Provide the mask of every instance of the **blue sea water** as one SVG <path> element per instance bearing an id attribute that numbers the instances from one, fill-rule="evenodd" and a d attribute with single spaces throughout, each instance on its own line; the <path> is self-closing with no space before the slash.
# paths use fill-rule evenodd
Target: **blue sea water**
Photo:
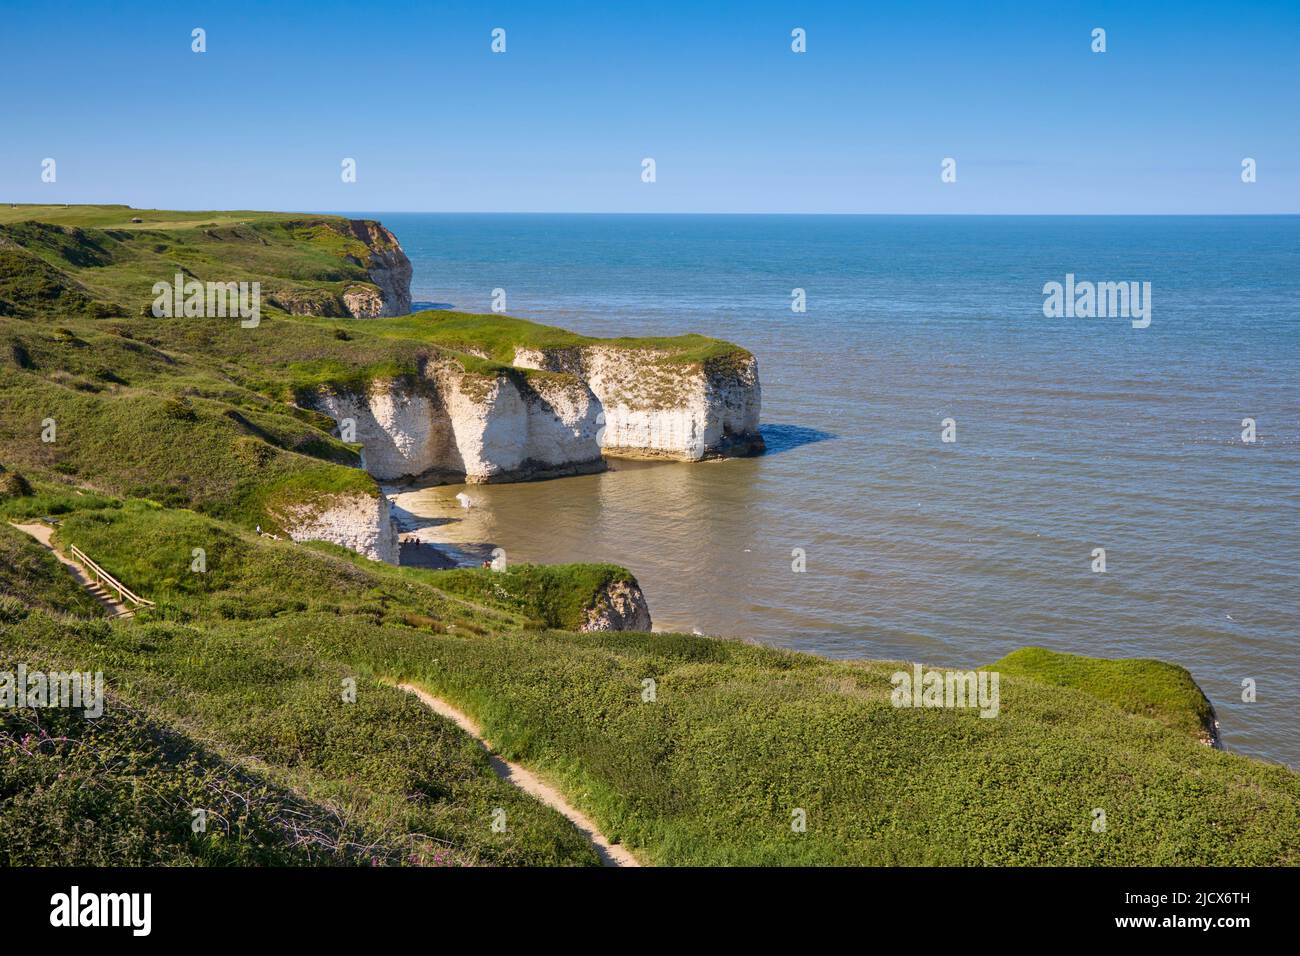
<path id="1" fill-rule="evenodd" d="M 1160 658 L 1185 665 L 1213 700 L 1228 748 L 1296 765 L 1300 760 L 1300 659 L 1296 653 L 1300 559 L 1296 366 L 1300 332 L 1300 217 L 1029 217 L 466 215 L 376 213 L 398 236 L 414 265 L 413 297 L 425 306 L 488 312 L 493 288 L 505 289 L 509 313 L 597 335 L 704 333 L 740 343 L 756 354 L 761 370 L 766 457 L 713 464 L 624 465 L 605 475 L 473 490 L 478 506 L 448 527 L 460 543 L 501 545 L 514 560 L 612 560 L 632 568 L 646 590 L 657 627 L 735 635 L 833 656 L 919 660 L 936 665 L 975 667 L 1028 644 L 1099 656 Z M 1153 320 L 1144 330 L 1121 318 L 1045 318 L 1042 286 L 1069 273 L 1081 280 L 1151 282 Z M 790 310 L 795 288 L 806 289 L 807 313 Z M 791 571 L 793 548 L 807 552 L 807 572 Z M 956 420 L 956 443 L 940 441 L 945 418 Z M 437 489 L 429 510 L 440 509 L 457 489 Z M 1106 549 L 1106 573 L 1092 571 L 1094 548 Z M 1242 441 L 1244 418 L 1256 420 L 1257 442 Z M 1257 700 L 1242 701 L 1244 680 L 1255 681 Z"/>

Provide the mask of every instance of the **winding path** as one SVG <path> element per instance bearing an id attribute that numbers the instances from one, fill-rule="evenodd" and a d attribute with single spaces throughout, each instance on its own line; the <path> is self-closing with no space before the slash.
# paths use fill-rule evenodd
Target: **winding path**
<path id="1" fill-rule="evenodd" d="M 12 526 L 34 538 L 51 552 L 72 574 L 77 581 L 110 612 L 110 616 L 118 618 L 133 618 L 136 611 L 115 599 L 110 591 L 100 585 L 80 562 L 66 556 L 51 543 L 53 529 L 45 524 L 36 523 L 22 524 L 11 522 Z"/>
<path id="2" fill-rule="evenodd" d="M 616 867 L 638 867 L 641 863 L 627 850 L 621 846 L 610 842 L 587 816 L 569 804 L 557 790 L 544 782 L 529 770 L 494 753 L 478 725 L 464 713 L 413 684 L 404 683 L 396 685 L 401 689 L 418 697 L 425 705 L 438 714 L 451 720 L 478 742 L 487 753 L 493 769 L 498 776 L 566 817 L 592 846 L 604 865 Z"/>

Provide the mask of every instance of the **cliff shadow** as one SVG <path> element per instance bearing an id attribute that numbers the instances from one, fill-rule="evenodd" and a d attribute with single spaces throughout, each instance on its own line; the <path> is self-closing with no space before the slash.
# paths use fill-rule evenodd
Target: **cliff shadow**
<path id="1" fill-rule="evenodd" d="M 411 537 L 399 542 L 399 566 L 416 567 L 441 570 L 458 567 L 462 563 L 454 552 L 442 546 Z"/>
<path id="2" fill-rule="evenodd" d="M 836 439 L 837 435 L 814 428 L 789 424 L 763 424 L 759 429 L 766 447 L 765 455 L 769 456 L 791 450 L 809 444 Z"/>

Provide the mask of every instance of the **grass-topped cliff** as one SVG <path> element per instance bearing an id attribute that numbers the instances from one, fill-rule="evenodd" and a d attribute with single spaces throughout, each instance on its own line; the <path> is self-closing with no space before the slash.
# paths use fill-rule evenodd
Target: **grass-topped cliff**
<path id="1" fill-rule="evenodd" d="M 388 242 L 370 242 L 368 234 L 343 217 L 241 212 L 182 212 L 134 209 L 124 206 L 16 206 L 0 206 L 0 314 L 45 315 L 49 309 L 98 317 L 147 315 L 155 297 L 151 289 L 157 281 L 173 281 L 177 273 L 204 281 L 259 281 L 268 303 L 286 311 L 333 315 L 349 315 L 343 295 L 351 288 L 371 284 L 369 268 Z"/>
<path id="2" fill-rule="evenodd" d="M 666 337 L 620 337 L 608 339 L 582 335 L 558 328 L 499 314 L 486 315 L 443 311 L 426 311 L 404 319 L 384 319 L 368 324 L 367 330 L 387 337 L 424 342 L 460 352 L 481 356 L 502 366 L 512 366 L 519 349 L 555 351 L 601 346 L 653 353 L 656 361 L 679 364 L 703 364 L 721 363 L 749 356 L 749 352 L 731 343 L 697 334 Z"/>
<path id="3" fill-rule="evenodd" d="M 432 363 L 451 363 L 488 384 L 501 377 L 563 379 L 565 374 L 511 366 L 515 347 L 586 345 L 602 341 L 508 317 L 429 312 L 404 317 L 358 320 L 326 301 L 365 279 L 372 256 L 384 252 L 384 238 L 360 240 L 355 222 L 339 217 L 269 213 L 140 211 L 123 206 L 0 206 L 0 441 L 6 461 L 36 473 L 62 475 L 113 493 L 153 498 L 277 530 L 276 503 L 343 492 L 374 493 L 374 484 L 357 470 L 359 447 L 339 444 L 334 421 L 309 409 L 320 389 L 364 394 L 374 381 L 402 380 L 427 388 L 422 372 Z M 176 273 L 206 281 L 261 281 L 264 295 L 261 322 L 255 329 L 221 318 L 156 318 L 150 312 L 153 283 L 174 281 Z M 613 347 L 650 351 L 667 365 L 715 364 L 749 354 L 735 346 L 697 335 L 674 338 L 612 340 Z M 45 442 L 42 422 L 55 421 L 58 440 Z M 313 315 L 288 312 L 315 301 Z"/>
<path id="4" fill-rule="evenodd" d="M 353 284 L 365 284 L 385 240 L 338 217 L 252 213 L 179 213 L 100 207 L 0 207 L 0 665 L 103 671 L 110 691 L 108 714 L 98 724 L 74 713 L 9 708 L 0 719 L 0 852 L 9 863 L 235 863 L 596 864 L 595 853 L 562 818 L 496 778 L 472 739 L 392 685 L 413 682 L 471 714 L 503 752 L 545 773 L 608 834 L 651 863 L 1286 864 L 1300 863 L 1300 778 L 1290 771 L 1202 746 L 1209 705 L 1184 670 L 1157 662 L 1104 662 L 1028 649 L 993 665 L 1002 674 L 1000 714 L 891 706 L 893 662 L 841 662 L 694 635 L 577 633 L 587 607 L 608 587 L 632 582 L 630 571 L 602 565 L 429 571 L 378 564 L 337 546 L 257 537 L 289 506 L 380 492 L 330 418 L 307 405 L 320 388 L 365 394 L 376 381 L 429 382 L 428 368 L 448 363 L 471 378 L 566 383 L 574 352 L 652 368 L 638 401 L 669 404 L 682 370 L 731 374 L 753 359 L 742 348 L 702 337 L 598 340 L 512 318 L 437 312 L 360 320 L 339 313 Z M 179 272 L 205 280 L 264 279 L 273 296 L 255 329 L 230 319 L 156 318 L 145 313 L 153 284 Z M 106 619 L 49 553 L 9 523 L 54 518 L 57 547 L 79 546 L 154 606 L 128 621 Z M 79 836 L 55 849 L 36 837 L 45 824 Z M 548 352 L 546 369 L 515 368 L 520 352 Z M 206 833 L 190 829 L 196 805 L 213 813 Z M 619 381 L 618 395 L 644 384 Z"/>
<path id="5" fill-rule="evenodd" d="M 1153 718 L 1181 732 L 1209 741 L 1217 741 L 1214 711 L 1211 703 L 1184 668 L 1162 661 L 1150 659 L 1103 660 L 1028 646 L 1013 652 L 989 667 L 1002 673 L 1028 677 L 1055 686 L 1078 689 L 1115 705 L 1125 712 Z"/>

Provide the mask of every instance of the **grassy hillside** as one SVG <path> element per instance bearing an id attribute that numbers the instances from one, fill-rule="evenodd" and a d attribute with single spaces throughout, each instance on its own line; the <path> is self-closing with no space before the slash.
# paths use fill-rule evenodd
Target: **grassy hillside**
<path id="1" fill-rule="evenodd" d="M 82 710 L 0 710 L 0 864 L 10 866 L 301 865 L 370 865 L 372 861 L 405 862 L 413 852 L 429 852 L 431 861 L 454 862 L 456 857 L 445 850 L 373 831 L 333 809 L 268 781 L 262 774 L 230 762 L 183 735 L 114 699 L 107 700 L 103 717 L 89 720 Z M 6 650 L 0 657 L 0 670 L 13 671 L 17 663 Z M 23 658 L 28 667 L 50 668 L 50 662 Z M 204 814 L 198 831 L 194 826 L 196 809 Z"/>
<path id="2" fill-rule="evenodd" d="M 177 274 L 203 281 L 260 281 L 264 300 L 292 312 L 309 305 L 316 314 L 348 315 L 340 296 L 352 285 L 367 283 L 371 252 L 343 217 L 315 216 L 294 217 L 276 214 L 224 214 L 211 218 L 195 213 L 163 213 L 115 207 L 0 207 L 0 249 L 10 253 L 1 263 L 0 300 L 9 314 L 37 316 L 51 307 L 49 283 L 61 283 L 99 304 L 97 316 L 149 316 L 155 281 L 173 282 Z M 143 224 L 130 223 L 133 217 L 147 219 Z"/>
<path id="3" fill-rule="evenodd" d="M 721 640 L 675 635 L 588 637 L 553 633 L 514 637 L 435 637 L 426 651 L 437 663 L 407 657 L 405 666 L 420 683 L 469 709 L 508 753 L 546 768 L 584 798 L 606 832 L 640 848 L 655 862 L 673 864 L 1028 864 L 1107 865 L 1294 864 L 1300 861 L 1300 783 L 1291 771 L 1211 750 L 1153 720 L 1131 716 L 1089 695 L 1010 676 L 1001 682 L 1001 714 L 990 721 L 969 710 L 897 709 L 889 703 L 891 663 L 838 663 Z M 807 832 L 792 832 L 793 813 L 806 813 Z M 656 701 L 641 696 L 646 678 L 656 681 Z M 1097 808 L 1106 814 L 1105 832 L 1092 830 Z"/>
<path id="4" fill-rule="evenodd" d="M 252 538 L 217 520 L 136 502 L 77 510 L 62 519 L 59 539 L 79 542 L 131 585 L 161 602 L 157 611 L 92 633 L 35 615 L 7 628 L 3 643 L 101 663 L 127 701 L 217 746 L 227 760 L 255 758 L 325 803 L 365 791 L 364 802 L 385 826 L 416 778 L 392 749 L 420 710 L 387 683 L 412 680 L 470 712 L 504 753 L 545 771 L 610 834 L 651 862 L 667 864 L 1212 864 L 1300 863 L 1300 780 L 1289 770 L 1208 749 L 1185 731 L 1176 701 L 1155 718 L 1128 711 L 1093 693 L 1005 671 L 998 718 L 982 719 L 973 711 L 894 708 L 889 677 L 900 665 L 887 662 L 837 662 L 725 640 L 680 635 L 588 634 L 538 628 L 537 595 L 605 572 L 570 568 L 440 572 L 379 566 L 331 546 L 303 547 Z M 376 723 L 333 705 L 338 680 L 350 674 L 385 717 Z M 208 549 L 208 574 L 188 570 L 193 546 Z M 806 813 L 807 832 L 790 830 L 795 810 Z M 1097 808 L 1106 811 L 1106 831 L 1092 830 Z M 646 679 L 655 681 L 654 701 L 645 700 Z"/>
<path id="5" fill-rule="evenodd" d="M 138 209 L 122 204 L 0 204 L 0 224 L 33 221 L 83 228 L 158 229 L 192 228 L 201 224 L 224 226 L 260 221 L 290 221 L 303 217 L 299 214 L 244 210 L 204 211 L 186 211 Z M 131 223 L 134 218 L 142 218 L 143 224 Z"/>
<path id="6" fill-rule="evenodd" d="M 9 711 L 0 741 L 0 788 L 23 796 L 13 803 L 0 800 L 0 832 L 29 834 L 38 819 L 63 819 L 99 835 L 107 856 L 114 831 L 154 834 L 183 862 L 222 862 L 216 848 L 190 841 L 190 809 L 197 806 L 235 818 L 240 830 L 226 834 L 233 862 L 347 862 L 397 864 L 596 865 L 596 855 L 567 821 L 494 776 L 482 751 L 463 732 L 404 694 L 310 650 L 303 640 L 284 640 L 283 622 L 242 623 L 202 629 L 164 622 L 130 627 L 62 622 L 38 611 L 15 623 L 0 624 L 0 638 L 8 658 L 64 669 L 102 670 L 112 690 L 102 726 L 92 720 L 93 736 L 32 748 L 35 742 L 64 736 L 60 721 L 78 726 L 81 712 Z M 72 756 L 75 778 L 95 776 L 99 767 L 113 772 L 87 792 L 70 788 L 73 781 L 44 769 L 61 756 Z M 41 864 L 60 862 L 66 850 L 33 839 L 11 850 Z M 163 796 L 121 807 L 111 794 L 134 786 Z M 275 858 L 276 848 L 296 849 L 290 829 L 311 837 L 304 852 Z M 344 679 L 357 680 L 355 704 L 343 701 Z M 498 807 L 506 813 L 506 830 L 496 833 L 491 825 Z M 146 849 L 127 849 L 112 862 L 134 862 Z M 207 777 L 214 772 L 233 781 L 228 787 L 214 786 Z M 131 715 L 149 713 L 149 728 L 141 728 Z M 238 796 L 245 789 L 255 798 L 247 809 Z M 211 758 L 195 762 L 193 748 Z"/>
<path id="7" fill-rule="evenodd" d="M 57 613 L 85 617 L 98 617 L 104 613 L 103 607 L 83 588 L 49 551 L 28 535 L 5 522 L 0 522 L 0 618 L 15 618 L 24 611 L 19 607 L 33 607 Z"/>

